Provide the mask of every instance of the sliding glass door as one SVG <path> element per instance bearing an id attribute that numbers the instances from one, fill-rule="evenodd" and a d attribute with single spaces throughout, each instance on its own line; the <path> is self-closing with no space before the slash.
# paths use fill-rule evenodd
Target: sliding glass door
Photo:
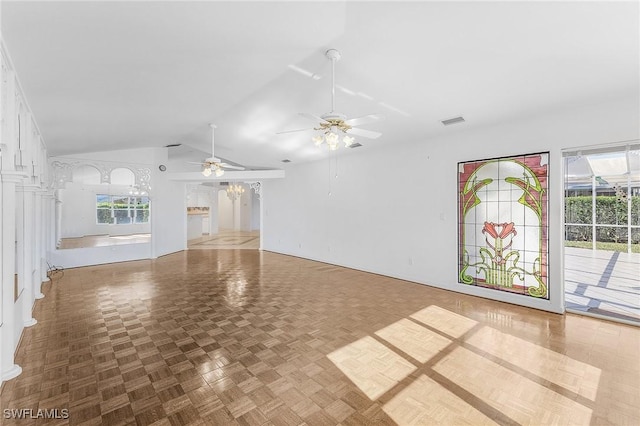
<path id="1" fill-rule="evenodd" d="M 564 280 L 566 310 L 600 316 L 640 325 L 640 142 L 564 152 L 564 195 L 565 217 Z"/>

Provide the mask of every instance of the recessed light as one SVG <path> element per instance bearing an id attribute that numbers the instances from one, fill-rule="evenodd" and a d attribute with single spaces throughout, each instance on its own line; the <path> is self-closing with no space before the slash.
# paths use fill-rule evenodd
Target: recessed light
<path id="1" fill-rule="evenodd" d="M 449 118 L 451 119 L 442 120 L 441 123 L 446 126 L 459 123 L 465 122 L 465 119 L 461 116 L 457 116 L 459 117 Z"/>

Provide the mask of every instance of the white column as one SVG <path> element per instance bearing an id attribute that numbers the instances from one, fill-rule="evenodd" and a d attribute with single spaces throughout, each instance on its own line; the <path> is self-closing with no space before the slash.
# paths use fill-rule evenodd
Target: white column
<path id="1" fill-rule="evenodd" d="M 2 268 L 0 264 L 0 386 L 2 385 L 3 377 L 2 371 L 4 370 L 4 342 L 3 338 L 5 333 L 4 320 L 4 316 L 5 284 L 2 275 Z M 0 47 L 0 106 L 4 104 L 3 100 L 7 98 L 6 88 L 3 82 L 6 76 L 7 71 L 4 59 L 4 53 Z M 6 131 L 6 125 L 2 122 L 6 122 L 6 111 L 0 107 L 0 168 L 2 165 L 2 152 L 5 145 Z M 0 242 L 0 261 L 3 260 L 4 245 L 5 235 L 2 224 L 3 212 L 2 205 L 4 205 L 2 196 L 3 192 L 3 186 L 0 181 L 0 211 Z M 2 9 L 2 5 L 0 1 L 0 43 L 2 39 L 1 35 Z"/>
<path id="2" fill-rule="evenodd" d="M 9 170 L 0 172 L 2 191 L 2 260 L 1 268 L 2 288 L 3 297 L 2 302 L 3 306 L 2 310 L 3 320 L 1 329 L 2 333 L 1 340 L 2 345 L 0 349 L 2 353 L 1 360 L 1 381 L 9 380 L 19 375 L 23 369 L 14 363 L 14 353 L 17 346 L 16 337 L 23 328 L 23 323 L 17 323 L 14 314 L 16 307 L 14 300 L 15 258 L 16 208 L 16 184 L 22 181 L 24 173 Z"/>
<path id="3" fill-rule="evenodd" d="M 233 229 L 237 231 L 241 230 L 241 202 L 240 197 L 239 197 L 234 200 L 231 201 L 232 205 L 233 219 Z"/>
<path id="4" fill-rule="evenodd" d="M 43 220 L 44 216 L 43 207 L 43 197 L 44 193 L 39 188 L 34 194 L 34 235 L 33 239 L 34 243 L 32 248 L 33 258 L 33 272 L 32 276 L 33 288 L 33 294 L 35 299 L 40 299 L 45 297 L 41 290 L 42 280 L 42 273 L 43 253 L 42 248 L 44 245 Z"/>
<path id="5" fill-rule="evenodd" d="M 50 191 L 42 194 L 42 206 L 43 210 L 42 215 L 42 234 L 41 257 L 41 281 L 44 282 L 49 281 L 47 261 L 49 257 L 47 252 L 55 250 L 55 199 L 53 193 Z"/>
<path id="6" fill-rule="evenodd" d="M 5 283 L 1 263 L 0 265 L 0 387 L 4 379 L 4 359 L 5 345 L 4 341 L 5 333 L 8 327 L 4 326 L 4 300 L 9 297 L 9 292 L 5 295 L 8 286 Z M 5 246 L 4 242 L 6 238 L 3 225 L 4 209 L 1 207 L 4 206 L 4 200 L 3 196 L 4 190 L 4 186 L 0 181 L 0 262 L 4 262 L 4 254 Z M 0 73 L 0 79 L 3 77 Z M 14 362 L 12 358 L 10 362 Z M 1 92 L 0 95 L 4 95 Z"/>
<path id="7" fill-rule="evenodd" d="M 34 299 L 33 285 L 33 252 L 32 247 L 34 243 L 33 233 L 34 223 L 34 188 L 28 185 L 17 185 L 18 191 L 16 195 L 16 210 L 18 213 L 16 221 L 17 237 L 17 259 L 18 277 L 22 291 L 20 298 L 22 305 L 22 311 L 24 327 L 34 326 L 37 322 L 32 316 L 32 311 Z"/>
<path id="8" fill-rule="evenodd" d="M 58 190 L 56 192 L 55 203 L 55 246 L 57 249 L 60 245 L 62 236 L 61 237 L 62 219 L 62 202 L 59 198 Z"/>

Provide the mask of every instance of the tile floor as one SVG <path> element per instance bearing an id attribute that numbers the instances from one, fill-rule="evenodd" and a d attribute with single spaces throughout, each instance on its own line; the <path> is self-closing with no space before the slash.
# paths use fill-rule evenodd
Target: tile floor
<path id="1" fill-rule="evenodd" d="M 255 250 L 259 249 L 260 239 L 260 231 L 241 231 L 221 229 L 217 234 L 209 236 L 210 235 L 204 235 L 200 238 L 194 239 L 188 241 L 188 249 L 248 249 Z"/>
<path id="2" fill-rule="evenodd" d="M 565 299 L 567 308 L 581 312 L 588 312 L 619 319 L 634 322 L 640 325 L 640 253 L 622 253 L 602 250 L 594 251 L 586 249 L 565 247 Z"/>
<path id="3" fill-rule="evenodd" d="M 68 409 L 69 419 L 4 419 L 4 424 L 167 425 L 199 424 L 210 425 L 337 425 L 391 424 L 410 425 L 453 424 L 555 424 L 640 425 L 640 328 L 571 314 L 560 316 L 316 262 L 255 250 L 190 250 L 157 259 L 66 270 L 63 277 L 43 286 L 46 297 L 36 302 L 34 314 L 39 324 L 25 330 L 16 358 L 24 373 L 4 385 L 0 403 L 2 409 Z"/>

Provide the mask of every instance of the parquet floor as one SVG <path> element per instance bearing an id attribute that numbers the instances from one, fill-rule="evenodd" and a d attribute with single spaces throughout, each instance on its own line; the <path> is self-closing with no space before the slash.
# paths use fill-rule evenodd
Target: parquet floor
<path id="1" fill-rule="evenodd" d="M 3 419 L 4 424 L 169 425 L 197 424 L 220 425 L 508 424 L 640 425 L 640 328 L 574 315 L 560 316 L 316 262 L 254 250 L 190 250 L 153 260 L 71 269 L 60 280 L 44 285 L 45 298 L 37 301 L 34 315 L 39 324 L 25 330 L 16 358 L 24 373 L 4 385 L 0 406 L 4 410 L 68 409 L 69 419 Z"/>

